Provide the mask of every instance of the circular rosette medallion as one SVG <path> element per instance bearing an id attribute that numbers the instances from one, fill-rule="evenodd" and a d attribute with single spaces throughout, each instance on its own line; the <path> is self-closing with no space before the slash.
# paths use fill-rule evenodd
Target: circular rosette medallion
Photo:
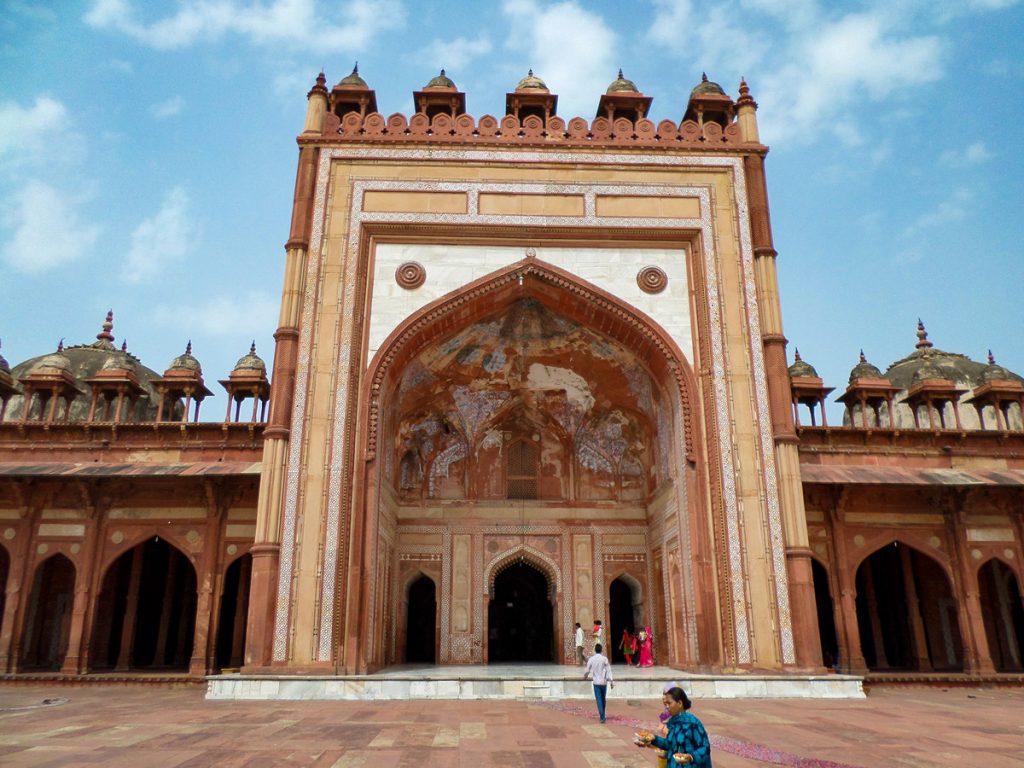
<path id="1" fill-rule="evenodd" d="M 419 263 L 410 261 L 402 264 L 398 267 L 395 274 L 396 281 L 403 289 L 412 290 L 417 288 L 425 282 L 426 276 L 424 267 Z"/>
<path id="2" fill-rule="evenodd" d="M 642 291 L 652 294 L 663 292 L 667 286 L 668 279 L 666 274 L 661 268 L 654 266 L 647 266 L 640 269 L 637 275 L 637 282 Z"/>

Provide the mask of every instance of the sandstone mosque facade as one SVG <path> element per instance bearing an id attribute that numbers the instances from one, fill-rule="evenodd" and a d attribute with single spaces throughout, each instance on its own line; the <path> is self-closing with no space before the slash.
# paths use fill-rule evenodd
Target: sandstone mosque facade
<path id="1" fill-rule="evenodd" d="M 827 425 L 823 405 L 833 391 L 797 353 L 788 367 L 756 104 L 743 82 L 736 100 L 705 76 L 675 119 L 649 120 L 651 100 L 619 72 L 589 119 L 557 115 L 557 98 L 532 71 L 507 96 L 504 117 L 472 117 L 463 94 L 443 72 L 414 94 L 415 115 L 381 115 L 374 92 L 355 70 L 330 90 L 322 73 L 307 97 L 272 372 L 252 348 L 220 384 L 228 406 L 223 421 L 199 421 L 199 407 L 214 394 L 189 348 L 160 375 L 116 343 L 110 314 L 95 340 L 10 366 L 0 358 L 0 666 L 3 675 L 161 672 L 200 675 L 227 669 L 276 674 L 363 674 L 405 662 L 470 665 L 509 661 L 573 663 L 573 623 L 603 619 L 614 645 L 624 629 L 652 628 L 657 662 L 692 671 L 952 672 L 994 678 L 1022 672 L 1024 633 L 1021 593 L 1024 528 L 1024 386 L 1016 373 L 935 348 L 921 324 L 911 353 L 882 372 L 861 356 L 842 395 L 844 424 Z"/>

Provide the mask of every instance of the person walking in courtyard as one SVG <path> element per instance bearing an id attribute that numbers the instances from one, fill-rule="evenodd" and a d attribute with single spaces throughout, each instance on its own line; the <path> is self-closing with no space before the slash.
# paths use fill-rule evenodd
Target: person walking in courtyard
<path id="1" fill-rule="evenodd" d="M 586 665 L 586 660 L 584 651 L 585 645 L 585 635 L 580 623 L 578 621 L 575 625 L 575 640 L 576 660 L 579 665 Z"/>
<path id="2" fill-rule="evenodd" d="M 666 697 L 670 717 L 666 723 L 667 735 L 661 736 L 645 731 L 637 732 L 637 743 L 646 746 L 652 746 L 666 751 L 668 759 L 683 765 L 690 765 L 696 768 L 712 768 L 710 741 L 707 733 L 700 720 L 688 712 L 692 703 L 682 688 L 674 687 L 667 692 Z"/>
<path id="3" fill-rule="evenodd" d="M 602 644 L 597 644 L 593 655 L 588 659 L 583 679 L 592 678 L 597 708 L 601 724 L 606 722 L 606 696 L 609 685 L 613 688 L 612 673 L 610 662 L 602 653 Z"/>
<path id="4" fill-rule="evenodd" d="M 635 654 L 637 650 L 637 642 L 636 638 L 628 629 L 624 629 L 622 639 L 620 644 L 620 648 L 626 660 L 627 665 L 632 665 L 632 658 Z"/>
<path id="5" fill-rule="evenodd" d="M 640 645 L 640 654 L 638 664 L 639 667 L 648 667 L 654 665 L 653 656 L 653 640 L 650 625 L 640 630 L 638 637 Z"/>

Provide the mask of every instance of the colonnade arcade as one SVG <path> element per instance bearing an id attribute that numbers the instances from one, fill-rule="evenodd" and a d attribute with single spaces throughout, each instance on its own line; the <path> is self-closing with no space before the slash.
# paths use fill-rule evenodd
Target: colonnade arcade
<path id="1" fill-rule="evenodd" d="M 820 490 L 808 492 L 809 526 L 815 546 L 814 567 L 820 638 L 825 664 L 852 673 L 959 672 L 978 674 L 1024 672 L 1024 604 L 1022 600 L 1021 552 L 1010 529 L 989 528 L 990 536 L 981 537 L 976 526 L 996 517 L 965 513 L 963 491 L 933 498 L 927 513 L 909 504 L 900 531 L 889 525 L 865 525 L 870 513 L 858 511 L 879 503 L 880 494 L 848 489 L 821 495 Z M 822 514 L 814 507 L 829 498 L 842 501 Z M 916 497 L 893 490 L 889 499 L 909 500 Z M 960 513 L 949 511 L 959 498 Z"/>
<path id="2" fill-rule="evenodd" d="M 18 519 L 4 519 L 0 544 L 0 670 L 7 672 L 162 672 L 202 674 L 243 664 L 251 564 L 249 523 L 254 510 L 230 508 L 231 502 L 243 501 L 256 490 L 251 480 L 232 488 L 232 482 L 210 493 L 215 513 L 187 506 L 205 493 L 199 486 L 136 483 L 135 489 L 107 485 L 117 499 L 98 508 L 68 507 L 59 490 L 34 481 L 19 481 L 22 497 L 41 499 L 39 507 L 30 503 Z M 153 506 L 156 499 L 173 498 L 181 508 Z"/>
<path id="3" fill-rule="evenodd" d="M 368 418 L 366 490 L 368 582 L 367 667 L 432 659 L 438 663 L 525 661 L 572 662 L 574 622 L 589 627 L 595 618 L 618 630 L 652 624 L 663 660 L 684 663 L 715 659 L 719 645 L 717 620 L 697 623 L 699 612 L 714 611 L 715 584 L 692 567 L 695 551 L 710 562 L 709 524 L 702 512 L 702 476 L 685 432 L 696 430 L 692 374 L 677 347 L 646 320 L 615 300 L 550 266 L 535 262 L 510 267 L 418 312 L 395 330 L 371 362 L 367 376 Z M 679 584 L 670 591 L 665 566 L 671 557 Z M 616 618 L 609 623 L 614 591 Z"/>

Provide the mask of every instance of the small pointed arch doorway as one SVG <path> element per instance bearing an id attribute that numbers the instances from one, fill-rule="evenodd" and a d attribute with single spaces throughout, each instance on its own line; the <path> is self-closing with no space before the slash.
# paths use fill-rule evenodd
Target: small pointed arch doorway
<path id="1" fill-rule="evenodd" d="M 828 570 L 817 560 L 811 557 L 812 574 L 814 587 L 818 626 L 823 666 L 830 668 L 838 666 L 839 662 L 839 654 L 838 639 L 835 622 L 834 603 L 831 593 Z"/>
<path id="2" fill-rule="evenodd" d="M 978 570 L 979 598 L 990 654 L 996 670 L 1000 672 L 1021 672 L 1024 668 L 1024 607 L 1018 582 L 1015 574 L 1008 566 L 997 558 L 992 558 Z"/>
<path id="3" fill-rule="evenodd" d="M 641 583 L 628 573 L 624 573 L 613 579 L 609 586 L 608 636 L 606 638 L 605 654 L 615 663 L 624 663 L 626 659 L 622 647 L 623 633 L 628 632 L 633 636 L 644 625 L 643 606 L 643 591 Z M 632 661 L 637 662 L 635 654 Z"/>
<path id="4" fill-rule="evenodd" d="M 856 573 L 857 615 L 864 658 L 870 670 L 959 671 L 963 669 L 963 648 L 957 603 L 947 574 L 938 562 L 903 542 L 894 541 L 865 558 Z"/>
<path id="5" fill-rule="evenodd" d="M 71 561 L 63 554 L 55 554 L 39 565 L 36 570 L 23 631 L 21 668 L 25 670 L 60 670 L 68 647 L 76 571 Z"/>
<path id="6" fill-rule="evenodd" d="M 220 603 L 215 656 L 216 665 L 219 669 L 240 667 L 244 661 L 244 652 L 251 578 L 252 557 L 250 553 L 245 553 L 232 562 L 225 573 Z"/>
<path id="7" fill-rule="evenodd" d="M 195 569 L 184 554 L 159 536 L 155 536 L 121 554 L 107 569 L 97 601 L 96 618 L 92 635 L 90 664 L 93 669 L 135 670 L 150 669 L 187 671 L 193 650 L 197 598 Z"/>
<path id="8" fill-rule="evenodd" d="M 553 608 L 551 597 L 551 586 L 546 575 L 528 560 L 514 560 L 498 571 L 494 578 L 492 596 L 488 608 L 488 662 L 550 662 L 554 659 Z"/>
<path id="9" fill-rule="evenodd" d="M 409 583 L 406 593 L 406 638 L 405 659 L 406 663 L 436 664 L 437 660 L 437 593 L 435 581 L 425 574 L 421 573 Z"/>

